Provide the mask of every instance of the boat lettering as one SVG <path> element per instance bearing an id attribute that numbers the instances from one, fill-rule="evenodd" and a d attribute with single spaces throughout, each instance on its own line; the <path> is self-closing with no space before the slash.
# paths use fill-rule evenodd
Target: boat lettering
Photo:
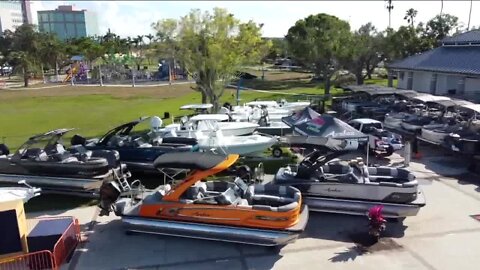
<path id="1" fill-rule="evenodd" d="M 193 213 L 196 217 L 197 216 L 209 217 L 210 215 L 206 213 L 202 212 L 195 212 Z"/>
<path id="2" fill-rule="evenodd" d="M 340 192 L 342 191 L 336 188 L 327 188 L 327 191 L 330 192 Z"/>
<path id="3" fill-rule="evenodd" d="M 286 221 L 290 218 L 286 217 L 277 217 L 261 216 L 256 216 L 255 218 L 260 220 L 277 221 Z"/>

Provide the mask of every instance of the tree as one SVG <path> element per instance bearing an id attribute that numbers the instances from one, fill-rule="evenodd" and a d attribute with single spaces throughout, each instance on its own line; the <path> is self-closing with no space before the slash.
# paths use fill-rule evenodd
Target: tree
<path id="1" fill-rule="evenodd" d="M 38 67 L 39 59 L 40 38 L 33 25 L 23 24 L 16 29 L 13 35 L 12 44 L 12 50 L 9 54 L 9 58 L 14 65 L 15 68 L 21 68 L 23 74 L 24 82 L 24 86 L 27 87 L 29 86 L 30 73 L 34 71 L 35 67 Z"/>
<path id="2" fill-rule="evenodd" d="M 157 42 L 154 50 L 158 56 L 167 60 L 170 66 L 175 66 L 176 59 L 176 55 L 178 54 L 179 47 L 177 46 L 178 40 L 177 40 L 179 28 L 179 22 L 174 19 L 164 19 L 152 24 L 152 28 L 156 31 Z"/>
<path id="3" fill-rule="evenodd" d="M 58 81 L 58 63 L 64 59 L 65 55 L 65 49 L 64 51 L 65 46 L 54 34 L 48 33 L 39 33 L 40 45 L 39 50 L 39 54 L 42 72 L 42 76 L 45 80 L 44 75 L 43 68 L 45 64 L 50 68 L 54 68 L 56 76 Z"/>
<path id="4" fill-rule="evenodd" d="M 413 30 L 414 26 L 414 19 L 417 15 L 418 11 L 412 8 L 411 8 L 406 11 L 406 16 L 405 14 L 404 20 L 408 20 L 407 21 L 410 25 Z"/>
<path id="5" fill-rule="evenodd" d="M 350 42 L 348 44 L 348 53 L 341 59 L 345 69 L 347 69 L 355 75 L 358 86 L 359 85 L 363 84 L 365 78 L 370 78 L 375 68 L 382 59 L 381 47 L 382 36 L 371 23 L 367 23 L 359 28 L 359 29 L 352 34 Z M 364 75 L 364 70 L 366 71 Z"/>
<path id="6" fill-rule="evenodd" d="M 263 56 L 264 47 L 266 43 L 261 37 L 261 30 L 260 26 L 251 21 L 245 23 L 241 22 L 224 9 L 215 8 L 212 13 L 195 9 L 175 23 L 175 27 L 169 28 L 170 33 L 165 36 L 165 28 L 160 28 L 164 32 L 156 33 L 160 40 L 166 36 L 176 38 L 175 43 L 178 47 L 178 56 L 186 71 L 194 77 L 197 89 L 202 95 L 202 102 L 211 102 L 214 106 L 214 111 L 219 108 L 220 98 L 223 94 L 226 86 L 235 78 L 238 71 L 243 65 L 257 63 Z"/>
<path id="7" fill-rule="evenodd" d="M 348 52 L 347 45 L 351 36 L 349 23 L 339 19 L 337 17 L 321 13 L 323 14 L 311 15 L 304 19 L 299 20 L 289 29 L 286 37 L 289 47 L 289 51 L 293 56 L 307 67 L 311 68 L 315 73 L 316 77 L 324 79 L 325 84 L 325 94 L 330 94 L 330 81 L 333 74 L 340 66 L 339 59 L 345 56 Z"/>
<path id="8" fill-rule="evenodd" d="M 438 15 L 433 18 L 427 22 L 424 35 L 431 43 L 433 47 L 440 41 L 446 37 L 452 34 L 452 33 L 458 26 L 458 17 L 448 14 L 444 14 L 442 15 Z"/>

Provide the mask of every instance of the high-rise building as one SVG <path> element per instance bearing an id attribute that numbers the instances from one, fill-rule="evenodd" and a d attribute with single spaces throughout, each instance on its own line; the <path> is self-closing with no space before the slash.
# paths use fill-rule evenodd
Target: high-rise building
<path id="1" fill-rule="evenodd" d="M 21 0 L 22 8 L 22 10 L 23 22 L 27 24 L 33 24 L 32 16 L 31 14 L 30 1 L 28 0 Z"/>
<path id="2" fill-rule="evenodd" d="M 82 10 L 74 10 L 72 6 L 58 6 L 56 10 L 38 11 L 38 23 L 39 31 L 44 32 L 53 33 L 57 35 L 61 40 L 98 35 L 99 33 L 96 13 L 84 9 Z"/>
<path id="3" fill-rule="evenodd" d="M 4 32 L 6 30 L 15 31 L 16 28 L 24 23 L 28 23 L 30 22 L 23 19 L 27 17 L 23 15 L 28 13 L 26 9 L 24 12 L 24 8 L 28 8 L 28 12 L 30 12 L 30 5 L 29 1 L 14 1 L 11 0 L 7 1 L 0 1 L 0 32 Z"/>

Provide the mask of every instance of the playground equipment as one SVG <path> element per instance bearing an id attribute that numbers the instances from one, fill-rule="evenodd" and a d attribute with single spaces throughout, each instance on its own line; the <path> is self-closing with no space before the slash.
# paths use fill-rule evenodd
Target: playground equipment
<path id="1" fill-rule="evenodd" d="M 69 82 L 72 78 L 72 76 L 75 76 L 75 80 L 86 80 L 87 78 L 87 67 L 84 63 L 80 62 L 77 62 L 73 64 L 71 68 L 67 70 L 67 75 L 63 82 Z"/>

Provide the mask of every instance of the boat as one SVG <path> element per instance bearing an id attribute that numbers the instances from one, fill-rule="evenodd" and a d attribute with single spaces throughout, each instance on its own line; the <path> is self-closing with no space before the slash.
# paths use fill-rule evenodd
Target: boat
<path id="1" fill-rule="evenodd" d="M 126 165 L 121 163 L 118 152 L 105 150 L 89 151 L 82 146 L 73 146 L 67 150 L 63 145 L 62 137 L 73 129 L 58 129 L 30 137 L 15 153 L 10 154 L 8 147 L 4 144 L 0 146 L 1 151 L 0 162 L 0 184 L 15 185 L 21 180 L 25 180 L 32 185 L 40 187 L 46 193 L 71 194 L 85 196 L 95 196 L 95 190 L 91 190 L 86 186 L 103 180 L 120 178 L 125 179 L 130 177 L 130 173 L 126 170 Z"/>
<path id="2" fill-rule="evenodd" d="M 197 133 L 196 136 L 200 150 L 207 151 L 211 151 L 213 150 L 219 153 L 228 154 L 251 155 L 260 154 L 273 145 L 278 141 L 276 137 L 257 134 L 242 136 L 224 136 L 221 130 L 215 127 L 216 123 L 214 122 L 205 122 L 205 124 L 211 126 L 209 134 Z"/>
<path id="3" fill-rule="evenodd" d="M 323 150 L 314 150 L 299 164 L 280 168 L 275 177 L 273 183 L 277 185 L 292 186 L 298 188 L 302 193 L 305 203 L 311 211 L 329 212 L 356 215 L 364 215 L 371 207 L 382 204 L 384 216 L 391 218 L 398 218 L 416 215 L 425 204 L 425 198 L 422 190 L 418 187 L 418 183 L 413 174 L 406 169 L 385 167 L 368 167 L 363 163 L 363 159 L 359 158 L 345 162 L 333 159 L 343 155 L 346 151 L 327 151 Z"/>
<path id="4" fill-rule="evenodd" d="M 404 109 L 401 111 L 394 111 L 385 115 L 384 122 L 384 126 L 391 129 L 401 129 L 405 124 L 402 127 L 402 123 L 410 117 L 416 114 L 420 114 L 425 108 L 425 103 L 439 101 L 452 100 L 448 97 L 442 96 L 436 96 L 428 94 L 421 94 L 406 98 L 409 100 L 399 102 L 404 105 L 400 107 Z"/>
<path id="5" fill-rule="evenodd" d="M 100 215 L 107 215 L 112 211 L 121 218 L 127 231 L 231 242 L 256 245 L 271 246 L 284 245 L 294 241 L 305 228 L 308 218 L 308 207 L 302 205 L 302 198 L 298 189 L 291 187 L 280 187 L 272 185 L 247 184 L 244 180 L 238 177 L 231 177 L 230 181 L 205 181 L 208 177 L 216 175 L 230 168 L 238 159 L 239 155 L 223 155 L 208 153 L 170 153 L 160 156 L 155 162 L 155 166 L 159 168 L 183 168 L 191 170 L 187 177 L 172 187 L 170 184 L 162 185 L 154 190 L 133 196 L 122 197 L 122 190 L 115 181 L 105 182 L 101 189 Z"/>
<path id="6" fill-rule="evenodd" d="M 175 123 L 167 125 L 164 130 L 174 130 L 178 137 L 195 138 L 196 131 L 199 131 L 205 134 L 209 134 L 211 130 L 208 130 L 210 126 L 203 123 L 205 121 L 211 121 L 216 122 L 218 127 L 222 132 L 226 136 L 239 136 L 252 134 L 260 125 L 252 123 L 246 122 L 241 122 L 229 121 L 230 119 L 228 115 L 224 114 L 199 114 L 189 118 L 187 117 L 182 119 L 181 123 Z"/>
<path id="7" fill-rule="evenodd" d="M 477 155 L 480 151 L 480 104 L 470 104 L 468 105 L 463 105 L 459 107 L 460 113 L 463 119 L 469 119 L 460 128 L 449 134 L 445 138 L 444 146 L 453 151 L 468 155 Z"/>
<path id="8" fill-rule="evenodd" d="M 282 121 L 293 129 L 293 134 L 296 135 L 305 136 L 324 137 L 329 138 L 342 139 L 348 142 L 349 148 L 357 149 L 359 145 L 366 145 L 369 137 L 363 133 L 337 118 L 327 114 L 320 114 L 308 107 L 303 110 L 282 119 Z"/>
<path id="9" fill-rule="evenodd" d="M 85 147 L 88 150 L 96 151 L 100 150 L 113 151 L 117 151 L 120 155 L 120 161 L 128 166 L 129 171 L 136 173 L 151 173 L 155 174 L 159 172 L 154 168 L 153 163 L 156 158 L 164 153 L 173 152 L 191 152 L 198 151 L 197 140 L 190 138 L 160 138 L 162 122 L 158 116 L 152 117 L 143 117 L 120 125 L 110 130 L 100 137 L 87 140 L 78 134 L 72 137 L 71 144 Z M 148 120 L 150 120 L 149 126 L 147 130 L 136 131 L 136 129 L 141 129 L 143 125 L 148 124 Z"/>
<path id="10" fill-rule="evenodd" d="M 468 101 L 458 100 L 436 100 L 434 101 L 430 101 L 425 103 L 426 107 L 425 110 L 409 116 L 404 119 L 401 124 L 401 127 L 406 130 L 415 133 L 421 133 L 422 127 L 427 125 L 442 124 L 453 120 L 454 108 L 461 105 L 474 104 Z"/>
<path id="11" fill-rule="evenodd" d="M 467 105 L 472 105 L 473 103 L 467 101 L 459 100 L 452 100 L 450 101 L 441 101 L 436 103 L 443 104 L 445 107 L 443 111 L 441 116 L 442 120 L 440 123 L 435 123 L 422 126 L 420 134 L 418 137 L 419 139 L 435 145 L 440 145 L 444 144 L 446 138 L 450 133 L 454 133 L 463 129 L 463 127 L 467 125 L 467 119 L 463 119 L 462 113 L 460 111 L 462 106 Z"/>
<path id="12" fill-rule="evenodd" d="M 29 201 L 32 198 L 39 196 L 41 191 L 41 188 L 36 188 L 31 186 L 27 184 L 25 180 L 22 180 L 17 183 L 20 185 L 26 185 L 26 187 L 0 187 L 0 203 L 17 200 L 21 200 L 25 203 Z"/>

